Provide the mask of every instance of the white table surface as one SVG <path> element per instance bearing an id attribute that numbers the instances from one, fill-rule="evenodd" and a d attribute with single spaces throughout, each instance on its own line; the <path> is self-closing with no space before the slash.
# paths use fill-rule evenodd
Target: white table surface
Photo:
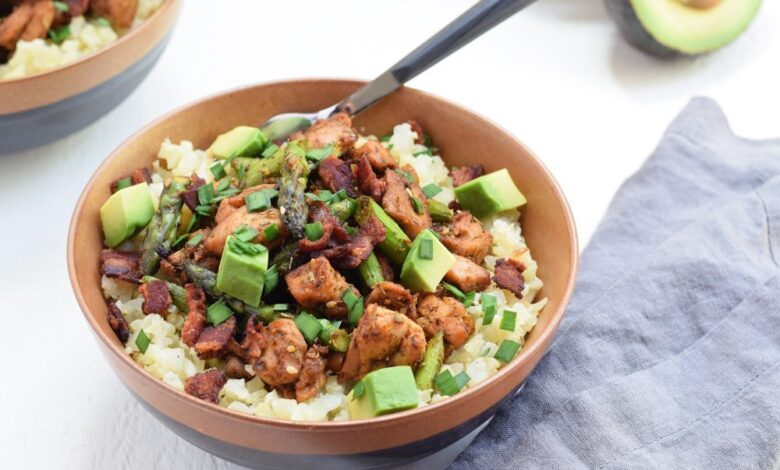
<path id="1" fill-rule="evenodd" d="M 170 45 L 148 79 L 123 104 L 94 125 L 62 141 L 30 151 L 0 157 L 0 245 L 3 249 L 0 277 L 2 376 L 0 391 L 0 468 L 160 468 L 173 469 L 234 468 L 177 438 L 136 404 L 100 355 L 71 292 L 65 265 L 66 229 L 78 195 L 98 163 L 125 138 L 158 115 L 204 95 L 253 82 L 308 76 L 372 78 L 472 4 L 471 0 L 352 0 L 324 1 L 188 0 Z M 767 1 L 750 31 L 730 47 L 706 58 L 662 63 L 634 51 L 620 39 L 599 0 L 542 0 L 413 81 L 411 85 L 451 99 L 486 115 L 518 136 L 542 158 L 559 180 L 572 206 L 584 247 L 617 188 L 651 152 L 668 123 L 693 95 L 709 95 L 721 102 L 737 132 L 752 139 L 780 136 L 780 1 Z"/>

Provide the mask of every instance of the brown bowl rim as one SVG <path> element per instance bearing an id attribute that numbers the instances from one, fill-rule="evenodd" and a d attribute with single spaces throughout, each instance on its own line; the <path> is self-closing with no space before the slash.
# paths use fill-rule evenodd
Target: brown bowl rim
<path id="1" fill-rule="evenodd" d="M 575 224 L 569 203 L 551 172 L 531 150 L 513 134 L 483 115 L 445 98 L 411 87 L 407 88 L 426 97 L 445 102 L 462 112 L 469 113 L 496 127 L 509 136 L 538 164 L 548 178 L 554 192 L 563 205 L 566 227 L 570 233 L 572 242 L 569 248 L 572 261 L 566 286 L 557 310 L 553 314 L 546 328 L 529 348 L 522 348 L 517 356 L 495 374 L 474 387 L 449 398 L 418 408 L 368 419 L 318 422 L 294 421 L 256 416 L 232 410 L 201 400 L 182 391 L 169 386 L 146 371 L 101 331 L 92 315 L 87 314 L 88 309 L 76 277 L 75 242 L 75 233 L 79 224 L 78 217 L 97 177 L 127 144 L 141 136 L 161 122 L 187 109 L 208 101 L 246 90 L 262 86 L 307 83 L 336 82 L 358 86 L 367 82 L 361 80 L 332 78 L 305 78 L 267 81 L 241 86 L 211 94 L 177 107 L 152 121 L 126 139 L 103 160 L 85 185 L 71 217 L 67 240 L 67 264 L 70 283 L 83 314 L 95 334 L 113 354 L 130 366 L 141 372 L 147 382 L 163 393 L 169 393 L 178 400 L 183 400 L 197 408 L 201 407 L 227 415 L 247 423 L 262 424 L 291 429 L 305 429 L 312 431 L 356 428 L 367 424 L 378 425 L 394 424 L 416 415 L 455 406 L 466 397 L 484 395 L 492 384 L 509 374 L 542 347 L 546 347 L 547 342 L 556 332 L 571 298 L 579 265 L 579 245 Z"/>

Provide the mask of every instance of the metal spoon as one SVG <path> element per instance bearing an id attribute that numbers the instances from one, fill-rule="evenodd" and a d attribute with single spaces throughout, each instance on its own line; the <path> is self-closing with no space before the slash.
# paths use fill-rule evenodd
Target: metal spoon
<path id="1" fill-rule="evenodd" d="M 314 121 L 327 118 L 337 112 L 345 112 L 353 116 L 368 108 L 403 85 L 410 80 L 503 21 L 535 1 L 536 0 L 482 0 L 382 74 L 340 102 L 314 113 L 285 113 L 274 116 L 261 126 L 261 130 L 272 140 L 282 139 L 297 131 L 309 127 Z"/>

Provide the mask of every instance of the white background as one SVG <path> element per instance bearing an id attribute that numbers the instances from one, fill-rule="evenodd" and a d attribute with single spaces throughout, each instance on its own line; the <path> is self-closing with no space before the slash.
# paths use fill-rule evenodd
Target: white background
<path id="1" fill-rule="evenodd" d="M 185 6 L 171 44 L 152 73 L 133 95 L 101 121 L 67 139 L 45 147 L 0 158 L 0 358 L 0 468 L 165 468 L 169 469 L 234 468 L 177 438 L 136 404 L 102 359 L 72 294 L 65 269 L 66 230 L 77 196 L 95 168 L 114 147 L 144 124 L 168 110 L 205 95 L 244 84 L 294 77 L 372 78 L 474 3 L 466 0 L 376 0 L 328 1 L 190 0 Z M 556 175 L 572 205 L 584 247 L 617 188 L 652 151 L 667 124 L 693 95 L 709 95 L 721 102 L 737 132 L 753 139 L 780 136 L 780 2 L 768 0 L 750 31 L 730 47 L 708 57 L 663 63 L 640 54 L 621 41 L 599 0 L 541 0 L 414 81 L 411 85 L 453 100 L 482 113 L 514 133 L 534 150 Z"/>

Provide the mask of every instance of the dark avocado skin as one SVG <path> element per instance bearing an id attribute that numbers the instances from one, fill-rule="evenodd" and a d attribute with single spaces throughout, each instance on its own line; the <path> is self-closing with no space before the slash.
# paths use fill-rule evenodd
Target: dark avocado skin
<path id="1" fill-rule="evenodd" d="M 613 20 L 617 25 L 621 33 L 628 42 L 640 50 L 657 57 L 664 58 L 670 58 L 687 55 L 670 48 L 660 43 L 647 32 L 639 20 L 631 4 L 630 0 L 605 0 L 606 7 Z"/>

